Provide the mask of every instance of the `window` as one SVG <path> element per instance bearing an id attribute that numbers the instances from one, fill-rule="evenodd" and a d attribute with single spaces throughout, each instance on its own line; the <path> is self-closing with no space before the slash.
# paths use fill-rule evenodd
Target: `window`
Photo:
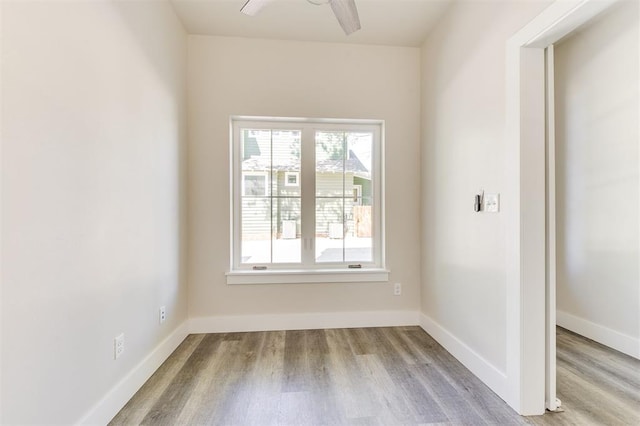
<path id="1" fill-rule="evenodd" d="M 242 190 L 243 196 L 264 196 L 268 195 L 267 178 L 267 173 L 255 172 L 243 172 L 242 181 Z"/>
<path id="2" fill-rule="evenodd" d="M 285 186 L 299 186 L 299 172 L 285 172 L 284 182 Z"/>
<path id="3" fill-rule="evenodd" d="M 382 121 L 233 118 L 232 123 L 232 262 L 228 283 L 332 281 L 324 275 L 339 274 L 335 281 L 382 281 L 388 274 L 384 269 L 383 224 Z M 287 281 L 282 275 L 297 275 Z"/>
<path id="4" fill-rule="evenodd" d="M 353 188 L 353 201 L 355 205 L 362 205 L 362 185 L 354 185 Z"/>

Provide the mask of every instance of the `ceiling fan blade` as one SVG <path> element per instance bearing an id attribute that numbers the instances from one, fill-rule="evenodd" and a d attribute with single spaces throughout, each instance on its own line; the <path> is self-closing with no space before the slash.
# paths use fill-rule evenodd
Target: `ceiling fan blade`
<path id="1" fill-rule="evenodd" d="M 273 0 L 247 0 L 243 7 L 242 7 L 240 11 L 245 14 L 251 16 L 255 16 L 264 6 Z"/>
<path id="2" fill-rule="evenodd" d="M 346 35 L 350 34 L 361 29 L 361 27 L 357 9 L 355 4 L 355 0 L 330 0 L 331 7 L 337 19 L 344 31 Z"/>

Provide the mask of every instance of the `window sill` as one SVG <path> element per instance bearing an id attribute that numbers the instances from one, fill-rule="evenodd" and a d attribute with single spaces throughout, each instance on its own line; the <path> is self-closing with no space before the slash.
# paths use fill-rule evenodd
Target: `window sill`
<path id="1" fill-rule="evenodd" d="M 286 270 L 232 271 L 226 273 L 227 284 L 278 284 L 301 283 L 327 283 L 368 282 L 388 282 L 389 270 L 383 269 L 368 269 L 354 270 L 333 269 L 329 270 Z"/>

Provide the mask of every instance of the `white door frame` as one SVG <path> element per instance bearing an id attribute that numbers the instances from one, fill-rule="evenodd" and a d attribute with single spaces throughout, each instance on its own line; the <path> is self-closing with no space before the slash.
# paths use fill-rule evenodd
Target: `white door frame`
<path id="1" fill-rule="evenodd" d="M 507 347 L 507 402 L 521 415 L 539 415 L 545 412 L 545 389 L 548 382 L 546 374 L 546 349 L 548 340 L 545 280 L 546 276 L 546 236 L 545 139 L 546 125 L 545 72 L 545 49 L 614 4 L 616 0 L 557 0 L 507 41 L 506 62 L 506 111 L 507 117 L 506 150 L 507 196 L 502 199 L 506 219 Z"/>
<path id="2" fill-rule="evenodd" d="M 545 299 L 546 320 L 545 385 L 545 408 L 550 411 L 558 411 L 560 403 L 556 394 L 556 265 L 556 189 L 555 124 L 555 81 L 554 74 L 555 68 L 554 45 L 550 44 L 545 50 L 546 72 L 546 186 L 546 273 Z"/>

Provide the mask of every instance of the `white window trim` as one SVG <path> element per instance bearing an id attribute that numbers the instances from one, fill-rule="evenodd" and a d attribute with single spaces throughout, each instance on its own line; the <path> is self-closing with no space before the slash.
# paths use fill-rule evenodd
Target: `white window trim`
<path id="1" fill-rule="evenodd" d="M 390 270 L 384 269 L 373 268 L 371 269 L 349 270 L 341 269 L 327 269 L 311 270 L 307 269 L 293 270 L 270 270 L 256 271 L 250 270 L 226 272 L 227 284 L 284 284 L 307 283 L 358 282 L 388 282 Z"/>
<path id="2" fill-rule="evenodd" d="M 388 281 L 389 270 L 385 269 L 384 200 L 384 120 L 318 119 L 233 116 L 230 119 L 230 158 L 231 168 L 230 185 L 231 197 L 230 218 L 231 232 L 230 245 L 231 251 L 230 268 L 226 275 L 228 284 L 351 282 L 375 282 Z M 241 264 L 239 213 L 243 181 L 238 161 L 240 157 L 240 128 L 262 128 L 268 122 L 271 129 L 290 130 L 303 130 L 302 139 L 313 138 L 313 133 L 318 130 L 329 131 L 372 131 L 377 142 L 374 146 L 372 169 L 374 170 L 372 184 L 373 208 L 377 214 L 373 224 L 373 252 L 374 258 L 372 262 L 352 262 L 361 265 L 358 269 L 349 268 L 349 263 L 314 263 L 313 267 L 303 267 L 299 264 L 268 264 L 267 270 L 253 270 L 253 266 L 263 266 L 259 264 Z M 303 216 L 314 217 L 311 231 L 303 229 L 302 244 L 313 246 L 315 241 L 315 204 L 303 201 Z M 302 194 L 302 198 L 308 197 L 315 198 L 314 185 L 305 184 L 305 175 L 300 172 L 299 185 L 312 188 L 311 193 Z M 303 163 L 315 163 L 315 153 L 305 153 L 303 148 Z M 304 250 L 302 262 L 310 265 L 309 256 L 313 257 L 311 250 Z M 309 211 L 304 211 L 305 204 Z"/>
<path id="3" fill-rule="evenodd" d="M 250 176 L 260 176 L 265 178 L 264 194 L 261 196 L 269 196 L 269 177 L 267 172 L 251 171 L 241 171 L 241 182 L 242 188 L 241 192 L 242 196 L 252 196 L 246 194 L 245 181 L 245 177 Z"/>
<path id="4" fill-rule="evenodd" d="M 300 185 L 300 173 L 298 172 L 285 172 L 284 181 L 284 185 L 288 187 L 299 187 Z M 296 179 L 295 183 L 289 183 L 289 178 L 290 176 L 294 176 L 297 178 Z"/>

